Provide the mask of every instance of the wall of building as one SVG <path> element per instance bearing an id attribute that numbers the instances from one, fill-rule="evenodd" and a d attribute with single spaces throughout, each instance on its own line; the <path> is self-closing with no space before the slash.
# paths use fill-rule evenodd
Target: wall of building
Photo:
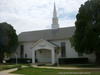
<path id="1" fill-rule="evenodd" d="M 30 43 L 24 43 L 24 58 L 26 53 L 27 54 L 27 58 L 32 58 L 32 49 L 31 49 L 33 42 L 28 42 Z"/>
<path id="2" fill-rule="evenodd" d="M 61 47 L 61 42 L 65 42 L 66 44 L 66 58 L 79 58 L 88 57 L 90 62 L 95 62 L 95 58 L 96 58 L 94 53 L 90 54 L 83 54 L 83 56 L 78 56 L 78 53 L 71 47 L 71 43 L 69 39 L 64 40 L 66 39 L 62 40 L 57 40 L 49 41 L 56 45 L 60 47 Z M 28 42 L 24 43 L 20 43 L 20 45 L 24 45 L 24 57 L 25 59 L 25 54 L 27 54 L 27 58 L 32 58 L 32 47 L 35 42 Z M 17 50 L 18 57 L 20 57 L 20 47 L 18 47 Z M 56 54 L 58 53 L 55 53 L 55 59 L 56 63 L 57 61 L 58 56 L 56 56 L 60 53 Z M 62 51 L 58 49 L 58 52 L 60 52 Z M 11 56 L 14 57 L 14 56 L 15 55 Z M 37 47 L 37 49 L 38 49 L 38 48 Z M 61 56 L 60 55 L 60 57 L 61 57 Z"/>
<path id="3" fill-rule="evenodd" d="M 23 42 L 25 43 L 20 43 L 16 51 L 19 59 L 20 57 L 20 45 L 23 45 L 24 47 L 24 52 L 23 55 L 25 59 L 25 54 L 27 54 L 27 58 L 32 58 L 32 49 L 31 49 L 33 44 L 35 43 L 32 42 Z"/>
<path id="4" fill-rule="evenodd" d="M 78 53 L 74 50 L 75 49 L 71 47 L 71 43 L 69 39 L 65 39 L 67 40 L 62 40 L 52 41 L 52 42 L 60 47 L 61 47 L 61 42 L 65 42 L 66 44 L 66 58 L 84 58 L 85 57 L 89 59 L 89 62 L 95 62 L 96 57 L 94 53 L 88 54 L 83 54 L 83 56 L 79 56 Z M 56 61 L 57 61 L 57 60 L 56 59 Z"/>
<path id="5" fill-rule="evenodd" d="M 67 45 L 66 43 L 67 51 L 66 49 L 67 53 L 67 57 L 70 58 L 84 58 L 85 57 L 89 59 L 89 62 L 95 62 L 96 57 L 94 53 L 88 54 L 84 54 L 81 56 L 77 55 L 79 54 L 74 50 L 75 49 L 71 47 L 71 43 L 70 40 L 67 40 Z"/>
<path id="6" fill-rule="evenodd" d="M 66 54 L 67 56 L 65 57 L 70 58 L 77 58 L 78 57 L 78 53 L 74 50 L 75 49 L 71 47 L 71 45 L 70 40 L 66 40 Z"/>

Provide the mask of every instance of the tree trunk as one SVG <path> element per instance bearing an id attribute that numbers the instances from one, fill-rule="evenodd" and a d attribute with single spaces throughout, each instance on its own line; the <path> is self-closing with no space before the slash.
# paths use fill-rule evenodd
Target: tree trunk
<path id="1" fill-rule="evenodd" d="M 96 57 L 96 64 L 100 65 L 100 53 L 98 52 L 95 53 Z"/>
<path id="2" fill-rule="evenodd" d="M 0 52 L 0 63 L 3 63 L 4 55 L 4 53 L 2 52 Z"/>

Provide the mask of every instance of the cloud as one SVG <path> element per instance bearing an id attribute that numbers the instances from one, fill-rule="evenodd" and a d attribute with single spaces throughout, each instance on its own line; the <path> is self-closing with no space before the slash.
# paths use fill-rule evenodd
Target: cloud
<path id="1" fill-rule="evenodd" d="M 32 31 L 36 30 L 49 29 L 51 28 L 52 18 L 53 12 L 53 8 L 54 0 L 0 0 L 0 22 L 5 22 L 5 20 L 8 24 L 9 23 L 16 29 L 17 33 L 18 34 L 25 31 Z M 63 27 L 74 26 L 74 21 L 75 23 L 76 17 L 75 19 L 77 12 L 78 14 L 78 10 L 81 4 L 82 4 L 86 1 L 88 0 L 55 0 L 57 10 L 57 14 L 59 19 L 59 23 L 60 27 Z"/>

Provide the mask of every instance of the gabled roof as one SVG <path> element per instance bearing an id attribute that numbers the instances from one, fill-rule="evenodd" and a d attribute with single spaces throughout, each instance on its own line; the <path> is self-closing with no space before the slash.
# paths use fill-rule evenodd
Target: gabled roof
<path id="1" fill-rule="evenodd" d="M 44 30 L 34 31 L 26 32 L 22 32 L 22 33 L 18 35 L 18 38 L 19 42 L 25 42 L 32 41 L 36 41 L 41 39 L 48 40 L 54 40 L 63 39 L 67 39 L 71 37 L 72 37 L 73 33 L 74 35 L 75 27 L 66 27 L 66 28 L 52 29 Z"/>
<path id="2" fill-rule="evenodd" d="M 41 42 L 43 42 L 49 45 L 49 46 L 56 47 L 58 47 L 56 45 L 52 44 L 49 42 L 45 40 L 41 39 L 38 41 L 34 44 L 33 44 L 32 48 Z"/>

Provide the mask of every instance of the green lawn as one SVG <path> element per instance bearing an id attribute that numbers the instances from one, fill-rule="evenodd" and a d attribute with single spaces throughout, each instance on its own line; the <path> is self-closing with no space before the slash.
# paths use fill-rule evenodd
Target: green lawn
<path id="1" fill-rule="evenodd" d="M 16 68 L 18 66 L 16 65 L 0 65 L 0 71 L 9 69 Z"/>
<path id="2" fill-rule="evenodd" d="M 67 64 L 69 65 L 61 65 L 58 67 L 71 67 L 84 68 L 100 68 L 100 65 L 87 64 L 75 64 L 77 65 L 73 64 L 71 65 Z M 43 65 L 39 64 L 42 66 L 47 67 L 56 67 L 58 66 L 50 65 Z"/>
<path id="3" fill-rule="evenodd" d="M 100 70 L 83 70 L 85 69 L 81 70 L 69 70 L 55 69 L 50 69 L 40 68 L 26 67 L 28 68 L 23 68 L 20 70 L 18 70 L 11 73 L 19 74 L 32 75 L 100 75 Z"/>

